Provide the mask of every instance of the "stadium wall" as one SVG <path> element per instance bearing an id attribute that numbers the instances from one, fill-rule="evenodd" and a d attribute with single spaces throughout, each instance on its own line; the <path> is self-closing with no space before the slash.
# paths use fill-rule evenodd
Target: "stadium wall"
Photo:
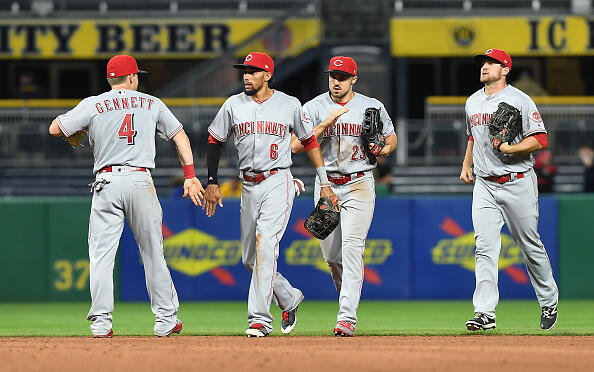
<path id="1" fill-rule="evenodd" d="M 366 244 L 363 299 L 471 299 L 474 287 L 474 239 L 472 229 L 470 197 L 415 196 L 378 198 L 373 221 Z M 87 236 L 90 198 L 23 198 L 0 200 L 0 233 L 2 237 L 2 249 L 0 253 L 0 279 L 7 284 L 0 294 L 0 301 L 89 301 Z M 208 219 L 200 208 L 196 208 L 186 200 L 175 198 L 163 198 L 164 234 L 164 252 L 181 300 L 245 300 L 251 276 L 242 265 L 239 222 L 239 200 L 228 199 L 213 218 Z M 590 228 L 594 196 L 582 195 L 540 197 L 539 231 L 550 258 L 563 298 L 594 298 L 594 281 L 588 274 L 593 257 L 594 237 Z M 286 233 L 281 242 L 278 269 L 311 299 L 333 299 L 337 296 L 317 242 L 302 227 L 304 219 L 312 209 L 313 203 L 309 197 L 296 198 Z M 115 272 L 116 299 L 127 301 L 148 301 L 142 264 L 133 235 L 126 225 L 121 241 Z M 504 227 L 499 275 L 501 298 L 534 298 L 520 251 Z"/>
<path id="2" fill-rule="evenodd" d="M 18 198 L 0 200 L 0 233 L 2 244 L 0 252 L 0 280 L 5 284 L 0 292 L 0 301 L 85 301 L 90 299 L 89 288 L 89 266 L 87 237 L 90 198 Z M 116 289 L 115 298 L 119 300 L 119 260 L 116 260 L 114 284 Z"/>
<path id="3" fill-rule="evenodd" d="M 559 271 L 561 279 L 559 285 L 561 295 L 570 298 L 594 298 L 594 280 L 592 275 L 592 266 L 594 262 L 594 233 L 593 229 L 594 215 L 594 196 L 583 194 L 559 196 L 559 238 L 560 254 Z"/>

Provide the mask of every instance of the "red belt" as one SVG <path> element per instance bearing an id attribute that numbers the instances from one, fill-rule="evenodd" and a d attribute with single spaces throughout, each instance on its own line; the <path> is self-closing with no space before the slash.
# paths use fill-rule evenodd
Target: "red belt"
<path id="1" fill-rule="evenodd" d="M 509 174 L 508 175 L 500 176 L 495 176 L 483 177 L 484 179 L 502 184 L 503 184 L 512 180 L 512 176 L 513 175 Z M 516 178 L 517 179 L 519 179 L 524 178 L 524 174 L 522 173 L 517 173 Z"/>
<path id="2" fill-rule="evenodd" d="M 263 173 L 257 173 L 253 176 L 247 175 L 248 174 L 243 174 L 243 179 L 246 181 L 255 183 L 259 183 L 266 179 L 267 177 L 266 172 L 261 172 Z M 276 168 L 269 171 L 269 175 L 273 175 L 277 173 L 278 173 L 278 169 Z"/>
<path id="3" fill-rule="evenodd" d="M 363 172 L 357 172 L 359 173 L 348 174 L 350 175 L 345 175 L 337 177 L 333 177 L 329 175 L 328 176 L 328 180 L 333 183 L 337 185 L 341 185 L 349 182 L 354 179 L 358 178 L 363 177 L 365 173 Z"/>
<path id="4" fill-rule="evenodd" d="M 98 171 L 97 174 L 103 173 L 106 172 L 112 172 L 112 166 L 107 166 L 109 167 L 105 167 Z M 147 171 L 147 169 L 143 167 L 133 167 L 132 166 L 131 171 Z"/>

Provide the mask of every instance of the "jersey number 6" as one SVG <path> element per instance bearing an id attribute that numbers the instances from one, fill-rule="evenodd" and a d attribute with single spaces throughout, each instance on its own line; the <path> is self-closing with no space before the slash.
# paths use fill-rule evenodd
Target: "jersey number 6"
<path id="1" fill-rule="evenodd" d="M 270 157 L 271 159 L 275 159 L 277 158 L 277 154 L 278 146 L 277 144 L 271 144 L 270 153 Z"/>
<path id="2" fill-rule="evenodd" d="M 118 132 L 119 137 L 120 139 L 127 138 L 127 145 L 134 145 L 134 138 L 137 133 L 134 129 L 133 118 L 133 114 L 126 114 Z"/>

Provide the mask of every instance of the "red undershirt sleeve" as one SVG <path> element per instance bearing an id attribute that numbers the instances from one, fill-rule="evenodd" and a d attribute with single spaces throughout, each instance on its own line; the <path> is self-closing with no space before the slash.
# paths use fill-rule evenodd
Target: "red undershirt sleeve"
<path id="1" fill-rule="evenodd" d="M 306 151 L 309 151 L 314 148 L 319 147 L 319 144 L 316 137 L 312 135 L 308 138 L 304 140 L 301 141 L 301 143 L 304 147 Z"/>
<path id="2" fill-rule="evenodd" d="M 221 145 L 224 144 L 220 141 L 219 141 L 211 135 L 209 135 L 208 139 L 208 143 L 217 144 Z"/>
<path id="3" fill-rule="evenodd" d="M 545 150 L 548 146 L 548 135 L 545 133 L 537 133 L 533 135 L 532 135 L 543 147 Z"/>

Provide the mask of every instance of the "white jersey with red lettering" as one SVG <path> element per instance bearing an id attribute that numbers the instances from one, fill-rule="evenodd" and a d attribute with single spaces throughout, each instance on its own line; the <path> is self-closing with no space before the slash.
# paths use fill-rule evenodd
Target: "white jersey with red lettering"
<path id="1" fill-rule="evenodd" d="M 257 102 L 251 97 L 243 93 L 229 97 L 221 108 L 208 129 L 211 136 L 222 143 L 232 136 L 239 155 L 238 167 L 241 171 L 242 184 L 241 207 L 241 224 L 242 262 L 252 274 L 248 299 L 248 323 L 252 326 L 263 327 L 267 334 L 273 331 L 270 303 L 275 302 L 283 312 L 296 309 L 304 298 L 300 290 L 293 287 L 277 270 L 277 260 L 279 253 L 279 243 L 287 226 L 293 203 L 294 193 L 293 179 L 289 168 L 292 164 L 290 143 L 292 131 L 302 141 L 314 136 L 311 123 L 305 119 L 300 102 L 295 98 L 279 91 L 273 91 L 272 96 L 265 101 Z"/>
<path id="2" fill-rule="evenodd" d="M 498 283 L 498 264 L 501 248 L 501 232 L 504 222 L 526 259 L 527 271 L 541 306 L 555 306 L 558 299 L 558 291 L 546 250 L 537 231 L 539 214 L 537 180 L 533 167 L 534 161 L 531 154 L 515 155 L 507 155 L 492 147 L 488 123 L 501 101 L 518 108 L 522 115 L 522 130 L 511 144 L 516 144 L 530 135 L 547 132 L 533 99 L 518 89 L 508 85 L 504 89 L 488 97 L 483 88 L 468 98 L 466 103 L 467 133 L 473 136 L 473 154 L 474 170 L 477 175 L 473 190 L 472 216 L 476 248 L 475 272 L 476 284 L 473 300 L 475 313 L 482 313 L 492 318 L 496 316 L 495 310 L 499 300 Z M 466 325 L 472 329 L 472 319 Z"/>
<path id="3" fill-rule="evenodd" d="M 311 122 L 305 119 L 299 100 L 282 92 L 275 90 L 270 98 L 262 102 L 257 102 L 243 92 L 228 98 L 220 109 L 208 130 L 211 135 L 220 142 L 224 142 L 232 135 L 239 155 L 238 168 L 243 171 L 260 172 L 278 168 L 287 168 L 292 165 L 290 141 L 292 131 L 301 140 L 305 140 L 313 135 Z"/>
<path id="4" fill-rule="evenodd" d="M 474 140 L 473 157 L 475 173 L 482 177 L 503 175 L 515 172 L 527 172 L 534 166 L 534 160 L 531 154 L 515 155 L 507 155 L 493 148 L 491 144 L 492 137 L 489 131 L 488 124 L 499 103 L 504 102 L 513 106 L 521 112 L 522 118 L 522 129 L 512 144 L 518 143 L 525 138 L 537 133 L 547 133 L 543 121 L 533 100 L 527 94 L 508 84 L 504 89 L 491 96 L 486 95 L 484 89 L 480 89 L 467 99 L 465 108 L 466 112 L 467 134 L 472 135 Z"/>
<path id="5" fill-rule="evenodd" d="M 127 165 L 152 169 L 155 167 L 155 132 L 165 139 L 169 140 L 182 129 L 182 125 L 160 99 L 153 96 L 132 90 L 118 90 L 114 89 L 97 96 L 92 96 L 84 99 L 74 108 L 68 112 L 57 117 L 57 121 L 63 133 L 68 136 L 82 129 L 88 129 L 89 141 L 94 153 L 94 174 L 108 165 Z"/>
<path id="6" fill-rule="evenodd" d="M 375 167 L 368 160 L 365 154 L 360 136 L 361 132 L 361 125 L 364 117 L 364 113 L 367 108 L 372 107 L 380 109 L 380 118 L 383 123 L 382 134 L 386 137 L 395 133 L 395 128 L 383 104 L 375 98 L 371 98 L 359 93 L 355 93 L 354 97 L 343 106 L 333 101 L 330 94 L 326 92 L 316 97 L 305 104 L 303 108 L 306 116 L 315 126 L 321 122 L 333 111 L 342 107 L 348 107 L 349 111 L 339 117 L 336 123 L 328 128 L 319 136 L 318 141 L 321 147 L 326 166 L 327 172 L 334 173 L 349 174 L 368 171 Z"/>
<path id="7" fill-rule="evenodd" d="M 362 123 L 366 109 L 372 107 L 380 109 L 380 117 L 383 124 L 382 132 L 385 137 L 395 134 L 394 126 L 382 103 L 376 99 L 368 97 L 356 92 L 354 96 L 344 107 L 351 109 L 339 117 L 336 123 L 325 130 L 318 138 L 323 155 L 331 186 L 341 205 L 340 222 L 336 229 L 325 239 L 320 241 L 323 256 L 330 269 L 332 278 L 339 294 L 339 311 L 337 317 L 337 327 L 344 327 L 347 322 L 349 330 L 354 331 L 357 321 L 357 312 L 364 276 L 364 266 L 363 261 L 366 238 L 372 221 L 375 204 L 375 186 L 371 170 L 376 166 L 371 164 L 365 154 L 360 136 Z M 328 92 L 318 96 L 304 105 L 305 115 L 316 125 L 326 119 L 330 113 L 342 106 L 333 101 Z M 320 185 L 317 178 L 314 193 L 314 205 L 320 197 Z"/>
<path id="8" fill-rule="evenodd" d="M 95 181 L 90 187 L 93 194 L 90 216 L 88 237 L 90 266 L 90 287 L 92 302 L 87 319 L 93 322 L 90 328 L 94 335 L 103 337 L 112 333 L 112 313 L 114 309 L 113 288 L 113 273 L 114 263 L 125 219 L 126 218 L 138 244 L 145 270 L 146 283 L 152 310 L 156 318 L 154 331 L 157 336 L 166 336 L 174 332 L 179 333 L 181 326 L 177 319 L 178 297 L 163 254 L 162 211 L 149 169 L 155 168 L 155 134 L 159 135 L 168 140 L 181 130 L 182 126 L 160 99 L 134 90 L 111 90 L 111 91 L 84 99 L 72 110 L 57 117 L 56 121 L 64 135 L 68 136 L 82 129 L 88 129 L 90 145 L 93 149 Z"/>

